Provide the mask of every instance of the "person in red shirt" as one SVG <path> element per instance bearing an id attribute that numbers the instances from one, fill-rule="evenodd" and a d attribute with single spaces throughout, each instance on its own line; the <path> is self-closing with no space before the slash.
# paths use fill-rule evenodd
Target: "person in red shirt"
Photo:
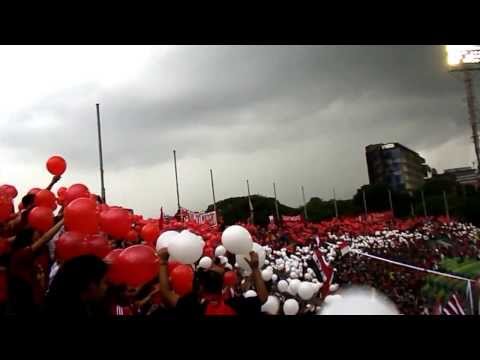
<path id="1" fill-rule="evenodd" d="M 40 254 L 45 251 L 45 244 L 53 237 L 63 224 L 63 218 L 60 221 L 44 234 L 35 240 L 35 233 L 33 229 L 27 227 L 19 231 L 12 244 L 8 272 L 9 301 L 12 310 L 15 315 L 33 315 L 38 313 L 39 308 L 42 304 L 47 285 L 48 277 L 46 273 L 48 270 L 44 261 L 48 261 L 48 249 L 46 253 L 46 258 Z"/>

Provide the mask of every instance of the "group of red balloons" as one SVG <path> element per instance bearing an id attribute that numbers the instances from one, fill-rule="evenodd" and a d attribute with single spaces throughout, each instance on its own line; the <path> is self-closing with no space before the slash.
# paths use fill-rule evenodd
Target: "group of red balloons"
<path id="1" fill-rule="evenodd" d="M 202 237 L 205 241 L 204 256 L 214 257 L 214 248 L 220 244 L 221 234 L 216 230 L 212 231 L 209 225 L 173 220 L 146 219 L 120 207 L 97 203 L 97 197 L 89 191 L 88 187 L 82 184 L 74 184 L 68 187 L 60 187 L 55 195 L 51 190 L 34 188 L 28 192 L 35 195 L 34 206 L 27 219 L 32 227 L 41 232 L 47 232 L 54 224 L 54 212 L 58 205 L 64 207 L 64 232 L 56 242 L 56 259 L 62 263 L 74 257 L 90 254 L 102 258 L 109 264 L 108 279 L 115 284 L 125 284 L 136 287 L 151 281 L 158 273 L 158 257 L 155 250 L 156 242 L 162 232 L 170 230 L 180 231 L 186 229 Z M 192 291 L 194 276 L 193 267 L 170 260 L 168 267 L 171 284 L 174 291 L 182 296 Z M 18 194 L 16 188 L 10 185 L 1 185 L 0 190 L 0 221 L 6 221 L 14 213 L 13 200 Z M 47 160 L 46 168 L 52 175 L 61 176 L 68 166 L 61 156 L 53 156 Z M 236 275 L 232 271 L 225 273 L 224 281 L 226 286 L 233 286 L 236 282 Z M 131 245 L 124 249 L 112 249 L 111 239 L 122 240 Z M 141 239 L 146 245 L 136 244 Z"/>

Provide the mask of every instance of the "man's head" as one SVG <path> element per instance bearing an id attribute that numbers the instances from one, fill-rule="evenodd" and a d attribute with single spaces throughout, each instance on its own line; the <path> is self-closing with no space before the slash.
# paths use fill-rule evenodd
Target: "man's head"
<path id="1" fill-rule="evenodd" d="M 217 295 L 222 293 L 223 287 L 223 272 L 219 269 L 213 268 L 215 269 L 207 269 L 209 270 L 199 269 L 196 273 L 196 283 L 199 292 L 212 295 Z"/>
<path id="2" fill-rule="evenodd" d="M 56 297 L 60 301 L 94 302 L 102 299 L 106 293 L 107 287 L 106 282 L 107 264 L 97 257 L 89 255 L 84 255 L 72 259 L 64 263 L 57 273 L 51 285 L 49 292 L 50 296 Z"/>

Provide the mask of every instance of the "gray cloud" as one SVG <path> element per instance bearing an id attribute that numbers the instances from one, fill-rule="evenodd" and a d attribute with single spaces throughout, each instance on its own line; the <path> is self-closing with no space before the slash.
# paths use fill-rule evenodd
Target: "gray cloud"
<path id="1" fill-rule="evenodd" d="M 462 84 L 445 71 L 443 48 L 431 46 L 184 46 L 164 56 L 153 58 L 138 78 L 126 85 L 112 89 L 103 89 L 89 84 L 48 98 L 16 115 L 0 133 L 0 141 L 7 147 L 42 160 L 50 153 L 60 153 L 69 159 L 69 163 L 83 171 L 95 173 L 97 164 L 95 102 L 101 102 L 106 167 L 110 172 L 145 169 L 171 161 L 171 149 L 177 148 L 180 160 L 235 158 L 237 170 L 252 170 L 261 181 L 274 178 L 283 183 L 285 201 L 298 205 L 297 185 L 301 182 L 312 192 L 328 197 L 332 186 L 337 186 L 342 196 L 350 196 L 356 188 L 367 181 L 363 148 L 371 142 L 398 141 L 417 150 L 429 151 L 459 137 L 468 142 L 468 127 Z M 440 163 L 435 166 L 452 167 L 467 163 L 473 156 L 462 151 L 458 155 L 458 163 Z M 226 161 L 215 165 L 219 172 L 234 173 L 231 162 Z M 201 204 L 199 199 L 192 205 L 202 208 L 209 202 L 208 189 Z M 39 119 L 49 119 L 42 128 L 28 125 Z M 188 174 L 190 182 L 205 174 Z M 199 189 L 185 189 L 184 197 Z M 236 195 L 232 188 L 225 195 Z M 206 170 L 213 165 L 205 161 Z"/>

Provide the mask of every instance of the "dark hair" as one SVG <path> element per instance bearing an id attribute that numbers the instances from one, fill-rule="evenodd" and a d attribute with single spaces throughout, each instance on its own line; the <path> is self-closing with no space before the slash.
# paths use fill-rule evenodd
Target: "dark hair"
<path id="1" fill-rule="evenodd" d="M 35 194 L 30 193 L 30 194 L 25 195 L 22 199 L 22 203 L 25 209 L 34 204 L 35 198 Z"/>
<path id="2" fill-rule="evenodd" d="M 195 275 L 197 285 L 202 287 L 205 292 L 211 294 L 217 294 L 222 292 L 223 286 L 223 275 L 218 272 L 210 270 L 199 269 L 196 273 L 196 277 Z"/>
<path id="3" fill-rule="evenodd" d="M 87 306 L 82 302 L 81 295 L 92 283 L 98 285 L 107 273 L 108 267 L 106 263 L 98 257 L 90 255 L 83 255 L 72 259 L 66 262 L 60 267 L 51 284 L 46 299 L 46 314 L 87 316 Z"/>
<path id="4" fill-rule="evenodd" d="M 34 232 L 33 228 L 28 227 L 20 229 L 16 235 L 15 239 L 12 244 L 12 250 L 16 250 L 24 248 L 31 245 L 33 240 Z"/>

